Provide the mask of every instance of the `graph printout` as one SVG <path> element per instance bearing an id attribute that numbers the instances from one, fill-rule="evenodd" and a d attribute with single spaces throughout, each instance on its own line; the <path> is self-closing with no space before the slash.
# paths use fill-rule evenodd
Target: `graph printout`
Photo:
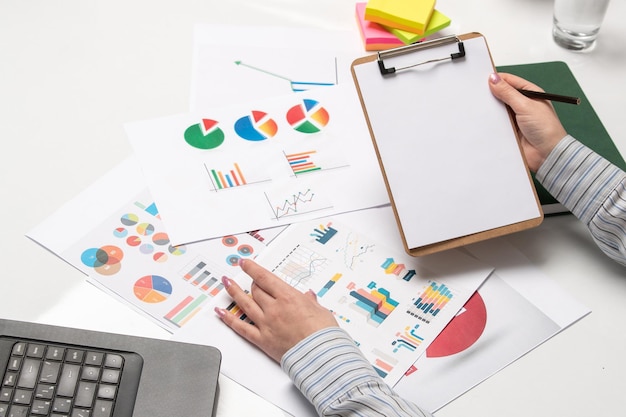
<path id="1" fill-rule="evenodd" d="M 224 106 L 297 92 L 346 84 L 353 85 L 350 65 L 355 58 L 362 56 L 361 41 L 358 34 L 349 30 L 336 31 L 324 29 L 267 26 L 199 24 L 194 27 L 192 75 L 190 94 L 190 110 L 195 111 L 220 106 Z"/>
<path id="2" fill-rule="evenodd" d="M 173 246 L 159 209 L 147 188 L 136 157 L 132 155 L 65 204 L 26 235 L 88 276 L 88 280 L 99 288 L 144 314 L 165 329 L 174 333 L 190 323 L 204 310 L 212 311 L 212 307 L 225 293 L 221 280 L 221 276 L 234 276 L 239 272 L 238 261 L 243 258 L 254 258 L 279 234 L 283 227 L 270 230 L 255 230 L 244 234 L 230 235 L 188 245 Z"/>
<path id="3" fill-rule="evenodd" d="M 266 245 L 252 234 L 247 233 L 227 236 L 191 245 L 174 246 L 165 230 L 159 211 L 149 192 L 145 189 L 129 202 L 122 205 L 99 225 L 60 254 L 61 257 L 88 275 L 91 281 L 142 311 L 171 333 L 184 326 L 208 305 L 215 302 L 225 290 L 221 280 L 222 276 L 233 276 L 239 272 L 238 261 L 244 258 L 254 258 Z"/>
<path id="4" fill-rule="evenodd" d="M 467 248 L 472 255 L 494 266 L 496 270 L 473 295 L 394 388 L 396 392 L 431 412 L 435 412 L 454 399 L 587 315 L 591 311 L 572 297 L 534 265 L 507 240 L 495 239 L 478 243 Z"/>
<path id="5" fill-rule="evenodd" d="M 186 114 L 127 124 L 126 130 L 151 192 L 159 208 L 173 244 L 177 245 L 278 226 L 381 205 L 389 202 L 373 147 L 354 88 L 350 85 L 309 90 L 232 106 L 204 110 L 200 113 Z"/>
<path id="6" fill-rule="evenodd" d="M 349 333 L 379 374 L 389 384 L 393 386 L 425 350 L 491 272 L 492 268 L 458 251 L 449 251 L 445 256 L 420 259 L 395 252 L 371 240 L 366 235 L 327 219 L 320 221 L 309 221 L 290 225 L 259 257 L 258 261 L 288 283 L 301 291 L 314 290 L 319 302 L 333 313 L 340 325 Z"/>

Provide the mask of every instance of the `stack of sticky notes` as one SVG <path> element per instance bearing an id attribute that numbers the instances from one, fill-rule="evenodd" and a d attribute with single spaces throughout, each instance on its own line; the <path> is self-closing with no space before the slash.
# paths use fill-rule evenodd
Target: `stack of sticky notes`
<path id="1" fill-rule="evenodd" d="M 383 50 L 417 42 L 450 25 L 451 19 L 435 9 L 435 0 L 370 0 L 366 2 L 356 2 L 356 11 L 357 19 L 366 50 Z"/>

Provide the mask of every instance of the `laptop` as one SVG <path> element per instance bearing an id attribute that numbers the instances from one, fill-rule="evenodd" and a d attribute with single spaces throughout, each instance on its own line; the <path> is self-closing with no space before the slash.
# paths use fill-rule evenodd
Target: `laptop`
<path id="1" fill-rule="evenodd" d="M 222 353 L 214 347 L 170 341 L 0 319 L 0 417 L 38 416 L 67 417 L 167 417 L 177 416 L 210 417 L 215 415 L 219 392 L 218 382 Z"/>

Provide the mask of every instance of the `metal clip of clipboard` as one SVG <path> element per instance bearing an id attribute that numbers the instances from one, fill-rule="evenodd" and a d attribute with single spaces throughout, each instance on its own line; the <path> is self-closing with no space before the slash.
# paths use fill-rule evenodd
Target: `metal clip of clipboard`
<path id="1" fill-rule="evenodd" d="M 454 60 L 465 57 L 465 50 L 463 42 L 455 35 L 451 35 L 446 37 L 400 47 L 384 51 L 378 52 L 378 57 L 377 61 L 380 71 L 383 76 L 395 73 L 395 72 L 415 67 L 421 65 L 448 60 Z M 433 59 L 398 68 L 394 67 L 386 68 L 383 59 L 389 58 L 417 51 L 440 46 L 457 42 L 459 53 L 453 53 L 448 57 Z"/>

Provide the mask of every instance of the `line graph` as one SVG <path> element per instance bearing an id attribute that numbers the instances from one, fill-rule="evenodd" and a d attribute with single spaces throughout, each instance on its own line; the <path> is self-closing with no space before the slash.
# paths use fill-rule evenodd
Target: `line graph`
<path id="1" fill-rule="evenodd" d="M 349 231 L 346 235 L 343 246 L 336 251 L 343 254 L 343 261 L 345 266 L 352 270 L 360 263 L 363 262 L 363 257 L 372 252 L 375 246 L 376 245 L 362 240 L 362 236 L 356 233 Z"/>
<path id="2" fill-rule="evenodd" d="M 285 217 L 308 213 L 315 211 L 331 208 L 332 206 L 325 204 L 311 188 L 307 188 L 302 190 L 290 192 L 291 193 L 286 192 L 282 195 L 287 197 L 281 197 L 272 199 L 266 192 L 265 194 L 266 198 L 271 208 L 273 214 L 272 218 L 278 220 Z"/>
<path id="3" fill-rule="evenodd" d="M 333 86 L 337 84 L 337 60 L 335 57 L 335 80 L 332 82 L 311 81 L 311 80 L 304 81 L 300 81 L 294 80 L 289 77 L 246 63 L 241 60 L 237 60 L 233 63 L 238 66 L 247 68 L 267 75 L 273 77 L 281 79 L 287 81 L 290 85 L 290 87 L 293 92 L 297 92 L 306 91 L 313 87 L 328 86 Z"/>
<path id="4" fill-rule="evenodd" d="M 309 283 L 313 277 L 323 271 L 328 261 L 327 258 L 311 249 L 299 244 L 285 256 L 272 271 L 283 280 L 299 290 L 304 291 L 309 288 Z"/>

